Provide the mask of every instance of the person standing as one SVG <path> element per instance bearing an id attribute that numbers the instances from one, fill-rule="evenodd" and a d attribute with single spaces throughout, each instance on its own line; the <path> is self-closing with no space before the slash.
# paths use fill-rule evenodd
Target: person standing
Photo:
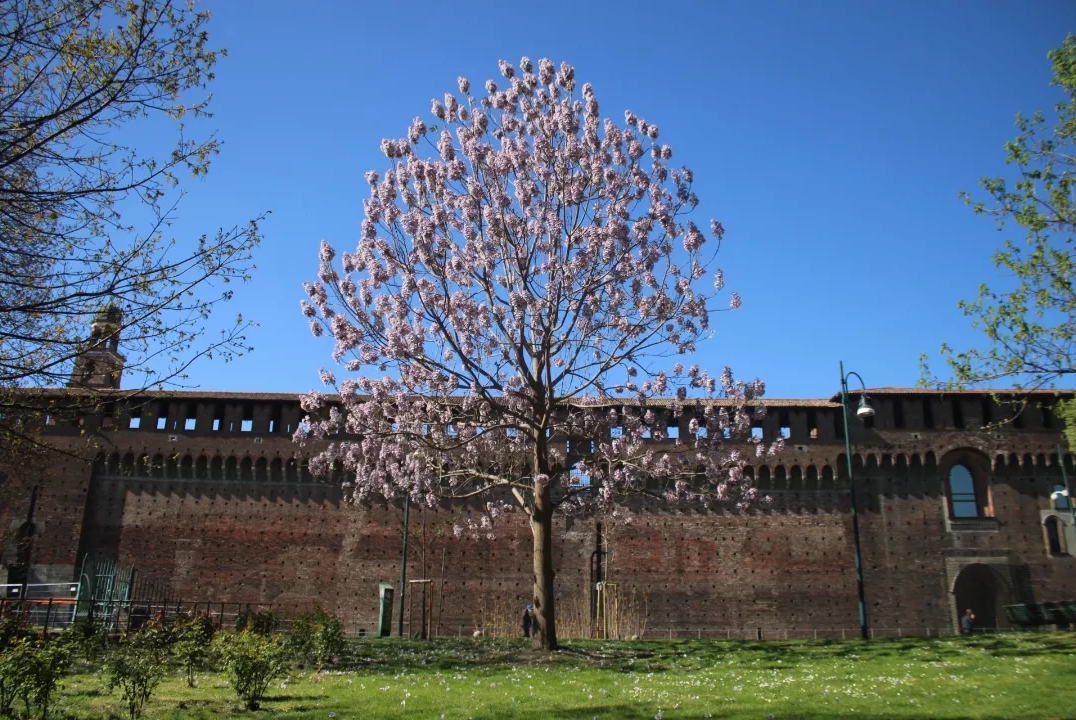
<path id="1" fill-rule="evenodd" d="M 528 604 L 524 611 L 522 619 L 523 638 L 529 638 L 531 635 L 531 630 L 533 622 L 533 605 Z"/>
<path id="2" fill-rule="evenodd" d="M 960 626 L 961 630 L 961 634 L 968 635 L 972 635 L 974 628 L 974 622 L 975 616 L 971 609 L 966 609 L 965 615 L 961 619 Z"/>

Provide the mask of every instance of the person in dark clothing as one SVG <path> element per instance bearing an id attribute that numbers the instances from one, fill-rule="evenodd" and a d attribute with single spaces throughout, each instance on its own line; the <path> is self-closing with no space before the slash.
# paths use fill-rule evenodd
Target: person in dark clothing
<path id="1" fill-rule="evenodd" d="M 975 616 L 971 609 L 967 609 L 964 616 L 961 619 L 960 626 L 962 635 L 972 635 L 974 628 L 974 622 Z"/>
<path id="2" fill-rule="evenodd" d="M 531 635 L 531 630 L 533 622 L 533 605 L 527 605 L 524 611 L 522 619 L 523 636 L 528 639 Z"/>

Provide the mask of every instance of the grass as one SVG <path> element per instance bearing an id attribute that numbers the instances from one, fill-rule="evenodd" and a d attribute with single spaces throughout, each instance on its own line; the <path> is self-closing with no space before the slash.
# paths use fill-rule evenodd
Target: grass
<path id="1" fill-rule="evenodd" d="M 319 673 L 299 669 L 273 685 L 260 711 L 242 711 L 222 676 L 205 672 L 199 676 L 199 688 L 187 689 L 179 672 L 162 684 L 146 711 L 149 718 L 216 718 L 245 715 L 254 718 L 435 718 L 652 719 L 661 711 L 663 718 L 860 718 L 1076 718 L 1076 635 L 1064 632 L 996 636 L 855 641 L 723 642 L 707 641 L 571 642 L 555 654 L 531 651 L 522 640 L 452 639 L 434 641 L 372 640 L 354 642 L 346 665 Z M 65 683 L 57 715 L 104 719 L 121 710 L 117 697 L 104 693 L 100 677 L 85 665 Z"/>

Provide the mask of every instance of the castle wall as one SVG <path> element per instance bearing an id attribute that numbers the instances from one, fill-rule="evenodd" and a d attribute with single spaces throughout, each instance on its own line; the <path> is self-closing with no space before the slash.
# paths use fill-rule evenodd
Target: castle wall
<path id="1" fill-rule="evenodd" d="M 296 404 L 283 396 L 220 396 L 145 403 L 136 415 L 84 419 L 82 426 L 49 429 L 53 442 L 85 459 L 60 454 L 46 467 L 26 469 L 40 484 L 33 555 L 35 578 L 71 580 L 85 554 L 112 557 L 166 583 L 176 601 L 269 603 L 286 613 L 321 605 L 354 626 L 373 631 L 377 615 L 377 584 L 400 582 L 401 509 L 354 506 L 343 500 L 338 484 L 311 479 L 303 472 L 303 452 L 289 437 L 299 418 Z M 868 617 L 873 628 L 915 632 L 947 630 L 955 623 L 957 584 L 969 566 L 984 566 L 997 578 L 998 603 L 1076 598 L 1076 558 L 1047 552 L 1043 520 L 1050 512 L 1049 492 L 1061 480 L 1053 449 L 1061 435 L 1041 416 L 1004 431 L 982 430 L 985 409 L 979 398 L 943 401 L 930 396 L 908 400 L 877 398 L 878 414 L 869 427 L 851 426 Z M 768 438 L 787 434 L 787 451 L 753 468 L 760 486 L 774 497 L 773 506 L 746 514 L 632 507 L 624 520 L 604 527 L 605 579 L 617 582 L 647 615 L 648 628 L 774 633 L 856 629 L 858 621 L 852 529 L 841 423 L 831 404 L 777 401 L 760 427 Z M 432 577 L 439 607 L 442 561 L 445 568 L 442 632 L 469 631 L 493 606 L 520 608 L 530 600 L 532 578 L 530 533 L 520 515 L 498 528 L 495 541 L 453 538 L 450 529 L 466 509 L 412 510 L 408 578 Z M 587 609 L 597 531 L 593 518 L 558 518 L 554 532 L 560 616 Z M 954 521 L 949 515 L 944 481 L 953 458 L 975 466 L 987 483 L 992 518 Z"/>

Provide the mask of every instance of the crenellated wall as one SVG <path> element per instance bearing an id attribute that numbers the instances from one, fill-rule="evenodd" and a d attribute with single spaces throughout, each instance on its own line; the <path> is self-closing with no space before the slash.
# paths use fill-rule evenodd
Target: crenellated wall
<path id="1" fill-rule="evenodd" d="M 377 616 L 377 584 L 399 582 L 402 515 L 399 507 L 353 506 L 342 499 L 339 483 L 310 478 L 303 449 L 289 439 L 302 416 L 295 395 L 177 393 L 64 426 L 48 425 L 45 433 L 63 453 L 46 467 L 26 468 L 26 481 L 39 487 L 34 514 L 33 579 L 67 581 L 86 554 L 110 557 L 167 582 L 176 600 L 272 603 L 287 612 L 318 604 L 371 631 Z M 866 426 L 853 419 L 850 426 L 868 617 L 875 628 L 953 628 L 958 604 L 978 603 L 1004 625 L 999 606 L 1010 602 L 1076 598 L 1076 536 L 1064 512 L 1054 512 L 1048 495 L 1062 479 L 1054 448 L 1061 439 L 1056 417 L 1035 407 L 1001 429 L 991 426 L 1010 412 L 985 395 L 881 390 L 870 393 L 877 414 Z M 858 626 L 853 534 L 840 406 L 830 400 L 774 400 L 758 428 L 765 438 L 786 437 L 786 451 L 751 470 L 774 504 L 747 514 L 632 506 L 625 521 L 604 529 L 605 575 L 641 599 L 651 628 L 802 630 Z M 521 607 L 531 593 L 531 538 L 522 516 L 500 528 L 495 542 L 455 539 L 449 529 L 467 508 L 412 511 L 409 577 L 444 578 L 444 627 L 472 627 L 483 601 L 497 600 Z M 597 536 L 593 518 L 558 519 L 555 530 L 557 586 L 561 599 L 589 594 Z M 982 486 L 983 518 L 951 518 L 946 479 L 956 461 L 970 468 Z M 1065 521 L 1063 552 L 1051 553 L 1043 524 L 1049 515 Z M 679 418 L 677 430 L 685 438 L 687 418 Z"/>

